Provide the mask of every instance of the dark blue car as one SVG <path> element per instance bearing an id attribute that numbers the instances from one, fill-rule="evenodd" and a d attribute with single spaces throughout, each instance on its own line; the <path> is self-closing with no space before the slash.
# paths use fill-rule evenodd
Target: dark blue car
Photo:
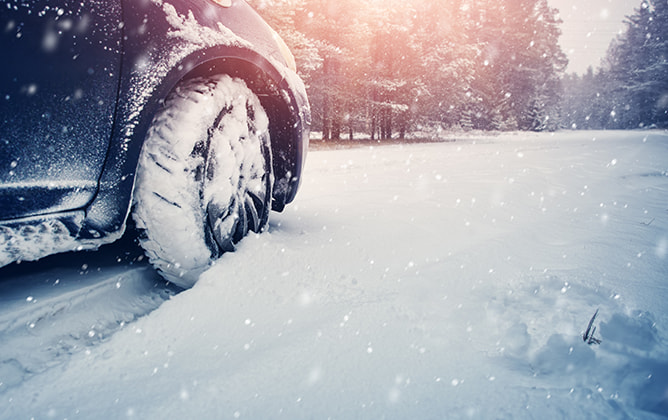
<path id="1" fill-rule="evenodd" d="M 310 117 L 305 88 L 295 72 L 294 59 L 280 37 L 242 0 L 4 0 L 0 14 L 0 139 L 0 267 L 19 260 L 33 260 L 58 252 L 94 248 L 120 238 L 131 216 L 147 255 L 166 279 L 189 287 L 218 255 L 234 249 L 236 243 L 250 231 L 258 232 L 266 225 L 270 209 L 281 211 L 296 195 L 307 149 Z"/>

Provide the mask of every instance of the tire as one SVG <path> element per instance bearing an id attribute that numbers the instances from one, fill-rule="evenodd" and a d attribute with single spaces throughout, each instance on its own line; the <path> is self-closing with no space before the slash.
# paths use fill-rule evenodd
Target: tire
<path id="1" fill-rule="evenodd" d="M 162 108 L 157 112 L 148 131 L 139 162 L 134 197 L 133 217 L 140 234 L 140 242 L 151 262 L 166 279 L 182 287 L 191 287 L 213 261 L 225 252 L 233 251 L 237 243 L 250 231 L 259 233 L 266 225 L 270 211 L 273 180 L 268 123 L 268 118 L 258 99 L 241 80 L 222 75 L 184 81 L 167 97 Z"/>

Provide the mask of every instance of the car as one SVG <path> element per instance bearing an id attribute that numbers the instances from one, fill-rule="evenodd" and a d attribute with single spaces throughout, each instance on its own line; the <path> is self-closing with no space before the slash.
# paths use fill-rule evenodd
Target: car
<path id="1" fill-rule="evenodd" d="M 109 0 L 101 1 L 57 0 L 4 0 L 0 17 L 0 48 L 4 62 L 0 69 L 0 267 L 18 261 L 35 260 L 56 253 L 94 248 L 118 240 L 131 224 L 151 262 L 167 280 L 184 287 L 192 286 L 199 276 L 222 253 L 234 250 L 238 242 L 251 231 L 260 232 L 266 227 L 270 210 L 280 211 L 294 199 L 300 183 L 308 146 L 310 111 L 304 84 L 296 73 L 294 57 L 277 33 L 243 0 Z"/>

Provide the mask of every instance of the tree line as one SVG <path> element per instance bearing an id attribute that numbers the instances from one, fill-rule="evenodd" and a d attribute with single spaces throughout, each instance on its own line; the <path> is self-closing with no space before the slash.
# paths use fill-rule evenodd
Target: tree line
<path id="1" fill-rule="evenodd" d="M 582 129 L 628 129 L 654 127 L 668 128 L 668 3 L 664 0 L 643 0 L 633 14 L 627 17 L 625 21 L 626 30 L 612 42 L 600 67 L 595 72 L 591 67 L 583 76 L 569 75 L 563 81 L 565 90 L 563 107 L 566 111 L 563 126 Z"/>
<path id="2" fill-rule="evenodd" d="M 666 0 L 644 0 L 636 14 L 628 18 L 628 31 L 612 43 L 604 68 L 581 76 L 565 74 L 567 58 L 558 44 L 561 23 L 557 9 L 551 8 L 545 0 L 411 0 L 248 0 L 287 42 L 294 54 L 300 75 L 307 86 L 313 114 L 313 129 L 327 140 L 349 137 L 362 132 L 375 140 L 452 129 L 501 130 L 553 130 L 565 127 L 586 128 L 627 128 L 640 125 L 666 124 L 665 108 L 668 103 L 666 54 L 656 54 L 657 49 L 666 48 L 664 35 L 668 22 Z"/>

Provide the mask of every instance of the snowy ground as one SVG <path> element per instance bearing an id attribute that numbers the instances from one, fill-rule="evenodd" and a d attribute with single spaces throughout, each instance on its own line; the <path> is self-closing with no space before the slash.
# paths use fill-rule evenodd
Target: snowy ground
<path id="1" fill-rule="evenodd" d="M 481 418 L 668 418 L 668 173 L 668 135 L 662 132 L 633 132 L 576 132 L 470 137 L 447 143 L 381 146 L 310 152 L 299 198 L 281 214 L 273 214 L 268 232 L 245 239 L 237 253 L 225 255 L 192 289 L 179 293 L 162 282 L 145 263 L 123 254 L 118 244 L 101 251 L 0 270 L 0 418 L 286 418 L 379 418 L 402 419 Z M 603 342 L 587 345 L 581 336 L 597 308 L 595 337 Z"/>

